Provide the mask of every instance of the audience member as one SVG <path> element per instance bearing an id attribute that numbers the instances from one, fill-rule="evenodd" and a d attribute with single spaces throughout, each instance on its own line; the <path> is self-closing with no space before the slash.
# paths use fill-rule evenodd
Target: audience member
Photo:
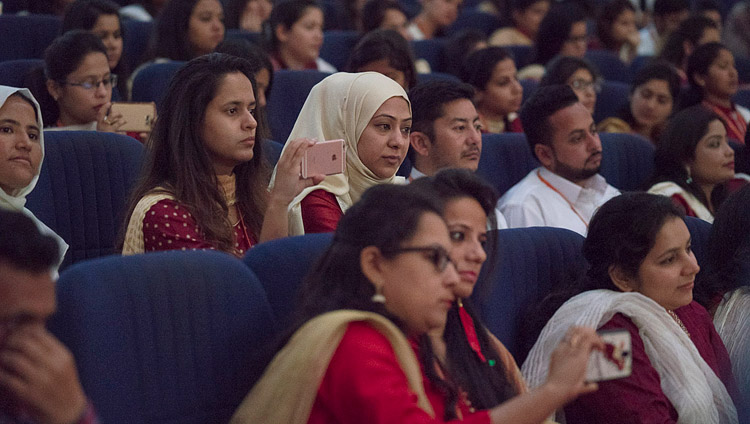
<path id="1" fill-rule="evenodd" d="M 598 47 L 611 52 L 616 55 L 626 64 L 630 64 L 637 54 L 637 49 L 640 41 L 640 37 L 636 25 L 636 11 L 630 0 L 609 0 L 600 7 L 596 24 L 596 30 Z"/>
<path id="2" fill-rule="evenodd" d="M 462 81 L 471 85 L 476 89 L 475 99 L 476 107 L 479 114 L 483 132 L 493 133 L 512 132 L 523 132 L 523 128 L 517 114 L 523 100 L 523 88 L 517 78 L 517 70 L 511 54 L 504 47 L 489 47 L 474 52 L 465 59 L 461 74 Z"/>
<path id="3" fill-rule="evenodd" d="M 602 159 L 602 147 L 592 116 L 570 87 L 563 85 L 554 85 L 539 88 L 525 104 L 521 112 L 521 118 L 531 150 L 542 166 L 533 170 L 522 180 L 505 193 L 498 203 L 498 208 L 507 221 L 509 227 L 549 226 L 566 228 L 586 236 L 590 220 L 596 209 L 609 199 L 619 194 L 618 190 L 608 184 L 602 176 L 598 174 Z"/>
<path id="4" fill-rule="evenodd" d="M 312 69 L 327 72 L 336 72 L 336 68 L 318 56 L 323 42 L 323 30 L 324 16 L 321 7 L 313 0 L 288 0 L 275 5 L 267 23 L 266 31 L 270 38 L 270 54 L 274 70 L 285 69 L 299 70 Z"/>
<path id="5" fill-rule="evenodd" d="M 553 307 L 562 304 L 546 324 L 522 368 L 530 388 L 534 387 L 546 377 L 549 354 L 571 325 L 583 325 L 603 331 L 626 329 L 631 339 L 632 374 L 627 377 L 599 382 L 599 391 L 576 400 L 565 408 L 565 422 L 571 424 L 673 422 L 679 421 L 737 423 L 737 415 L 733 399 L 739 399 L 728 354 L 705 309 L 693 300 L 694 279 L 700 269 L 691 250 L 691 236 L 679 210 L 666 198 L 644 193 L 628 193 L 608 201 L 594 215 L 583 249 L 589 268 L 579 284 L 543 301 Z"/>
<path id="6" fill-rule="evenodd" d="M 457 32 L 446 40 L 443 46 L 442 57 L 442 67 L 444 72 L 449 73 L 460 78 L 462 66 L 468 56 L 474 52 L 488 47 L 486 35 L 480 30 L 473 28 L 469 28 Z"/>
<path id="7" fill-rule="evenodd" d="M 654 174 L 649 192 L 670 197 L 688 215 L 712 222 L 714 213 L 726 197 L 727 192 L 732 188 L 728 183 L 735 177 L 734 162 L 734 151 L 727 141 L 727 132 L 721 118 L 716 114 L 700 105 L 696 105 L 674 115 L 670 120 L 656 148 Z M 743 182 L 738 181 L 730 185 L 735 187 Z"/>
<path id="8" fill-rule="evenodd" d="M 394 80 L 406 90 L 416 85 L 416 73 L 413 56 L 408 42 L 397 32 L 393 30 L 382 30 L 378 29 L 365 34 L 354 47 L 350 54 L 347 69 L 351 72 L 362 72 L 371 71 L 380 73 Z"/>
<path id="9" fill-rule="evenodd" d="M 699 276 L 695 288 L 695 297 L 713 316 L 713 322 L 729 353 L 733 371 L 742 395 L 742 405 L 745 411 L 740 411 L 740 422 L 746 422 L 750 417 L 750 372 L 750 338 L 746 337 L 750 329 L 750 317 L 747 313 L 750 308 L 750 253 L 750 234 L 747 230 L 750 226 L 750 187 L 744 187 L 727 198 L 718 211 L 712 226 L 708 243 L 705 269 Z"/>
<path id="10" fill-rule="evenodd" d="M 711 42 L 720 42 L 720 34 L 714 22 L 703 16 L 693 16 L 688 18 L 680 24 L 678 28 L 670 34 L 659 56 L 659 58 L 673 65 L 677 71 L 683 85 L 688 85 L 687 71 L 687 59 L 698 46 Z"/>
<path id="11" fill-rule="evenodd" d="M 146 22 L 150 22 L 158 18 L 161 11 L 164 7 L 168 0 L 137 0 L 123 7 L 119 10 L 121 18 L 132 20 Z"/>
<path id="12" fill-rule="evenodd" d="M 408 31 L 408 20 L 406 12 L 399 2 L 395 0 L 368 0 L 363 7 L 362 15 L 368 17 L 363 22 L 363 32 L 367 33 L 376 29 L 384 29 L 397 31 L 407 40 L 411 40 L 411 36 Z"/>
<path id="13" fill-rule="evenodd" d="M 421 6 L 420 12 L 411 21 L 407 29 L 410 35 L 412 40 L 419 40 L 430 39 L 443 36 L 443 31 L 455 22 L 458 16 L 459 10 L 463 3 L 463 0 L 420 0 Z"/>
<path id="14" fill-rule="evenodd" d="M 55 262 L 55 275 L 57 266 L 61 263 L 68 248 L 67 243 L 52 230 L 34 216 L 32 212 L 25 208 L 26 198 L 36 186 L 44 156 L 44 146 L 43 121 L 40 107 L 28 89 L 0 86 L 0 162 L 0 210 L 9 210 L 21 212 L 33 220 L 41 233 L 54 239 L 58 245 L 59 256 Z"/>
<path id="15" fill-rule="evenodd" d="M 671 114 L 680 89 L 679 77 L 672 66 L 662 61 L 650 64 L 638 71 L 630 88 L 629 102 L 622 107 L 616 116 L 606 118 L 596 126 L 598 131 L 609 133 L 629 133 L 639 135 L 657 144 Z"/>
<path id="16" fill-rule="evenodd" d="M 288 235 L 285 212 L 289 203 L 302 188 L 322 180 L 322 175 L 304 179 L 298 175 L 305 150 L 313 143 L 306 139 L 290 140 L 277 163 L 276 185 L 268 192 L 266 163 L 262 158 L 262 141 L 256 131 L 258 124 L 253 115 L 257 106 L 253 88 L 253 66 L 244 59 L 220 53 L 195 58 L 179 70 L 173 78 L 165 95 L 163 104 L 168 106 L 161 111 L 149 141 L 141 180 L 132 192 L 123 244 L 123 255 L 163 250 L 216 249 L 240 256 L 256 243 Z"/>
<path id="17" fill-rule="evenodd" d="M 640 41 L 637 51 L 638 55 L 654 56 L 660 54 L 663 44 L 671 32 L 677 29 L 681 22 L 688 18 L 690 11 L 690 5 L 688 0 L 655 0 L 653 8 L 652 23 L 639 31 Z"/>
<path id="18" fill-rule="evenodd" d="M 344 173 L 328 176 L 320 183 L 305 189 L 293 200 L 288 209 L 290 235 L 334 231 L 343 212 L 357 202 L 367 188 L 380 184 L 404 182 L 402 178 L 395 175 L 406 155 L 412 122 L 411 107 L 406 93 L 400 85 L 388 77 L 376 72 L 355 73 L 337 73 L 327 77 L 312 89 L 300 112 L 289 138 L 306 137 L 321 141 L 343 139 L 345 143 L 346 164 Z M 283 150 L 291 148 L 288 142 Z"/>
<path id="19" fill-rule="evenodd" d="M 490 37 L 488 44 L 498 46 L 512 46 L 519 45 L 532 46 L 542 21 L 550 8 L 550 0 L 511 0 L 509 3 L 510 12 L 508 16 L 512 25 L 501 28 L 495 31 Z"/>
<path id="20" fill-rule="evenodd" d="M 540 24 L 535 43 L 532 64 L 523 68 L 519 73 L 518 78 L 540 80 L 543 75 L 547 63 L 557 55 L 570 56 L 583 58 L 587 48 L 586 16 L 582 8 L 576 3 L 556 3 L 552 5 Z"/>
<path id="21" fill-rule="evenodd" d="M 245 31 L 258 33 L 262 31 L 263 23 L 270 17 L 274 4 L 272 0 L 229 0 L 226 4 L 226 10 L 225 25 L 227 29 L 240 29 Z"/>
<path id="22" fill-rule="evenodd" d="M 680 99 L 680 109 L 688 107 L 699 103 L 715 112 L 724 122 L 729 138 L 740 143 L 744 142 L 747 126 L 750 119 L 750 110 L 733 102 L 732 98 L 736 93 L 739 86 L 738 75 L 732 53 L 720 43 L 708 43 L 698 47 L 688 59 L 687 71 L 690 87 Z"/>
<path id="23" fill-rule="evenodd" d="M 73 0 L 28 0 L 25 8 L 21 9 L 30 14 L 39 14 L 50 15 L 63 16 L 66 8 Z"/>
<path id="24" fill-rule="evenodd" d="M 167 60 L 188 61 L 198 56 L 212 52 L 219 43 L 223 40 L 225 31 L 224 22 L 224 14 L 222 4 L 217 0 L 169 0 L 164 7 L 157 20 L 151 36 L 147 58 L 151 61 L 163 61 Z"/>
<path id="25" fill-rule="evenodd" d="M 726 26 L 723 35 L 723 40 L 725 44 L 737 57 L 750 58 L 750 4 L 746 1 L 739 1 L 734 4 L 726 20 Z"/>
<path id="26" fill-rule="evenodd" d="M 55 285 L 51 272 L 58 262 L 60 254 L 56 240 L 52 237 L 43 234 L 29 217 L 24 214 L 0 209 L 0 359 L 0 423 L 66 423 L 89 424 L 98 423 L 93 406 L 87 400 L 79 381 L 74 359 L 68 349 L 46 329 L 46 321 L 56 310 Z M 7 125 L 4 119 L 2 125 Z"/>
<path id="27" fill-rule="evenodd" d="M 585 59 L 568 56 L 558 56 L 547 64 L 545 73 L 540 82 L 539 86 L 544 86 L 565 84 L 571 87 L 577 96 L 579 100 L 593 116 L 595 110 L 597 95 L 601 90 L 602 82 L 602 78 L 595 66 Z"/>
<path id="28" fill-rule="evenodd" d="M 113 101 L 124 100 L 123 95 L 127 95 L 127 81 L 129 74 L 126 63 L 122 60 L 123 48 L 123 26 L 118 12 L 119 6 L 108 0 L 76 0 L 67 7 L 62 23 L 61 34 L 74 29 L 80 29 L 90 31 L 100 39 L 106 48 L 108 61 L 111 72 L 118 76 L 118 84 L 113 88 L 112 97 Z"/>
<path id="29" fill-rule="evenodd" d="M 719 4 L 716 0 L 697 0 L 694 4 L 694 13 L 705 17 L 709 19 L 716 24 L 716 26 L 721 34 L 723 30 L 723 24 L 721 8 Z"/>
<path id="30" fill-rule="evenodd" d="M 413 342 L 421 336 L 445 328 L 447 311 L 453 307 L 459 276 L 449 253 L 452 246 L 448 228 L 440 216 L 441 208 L 435 197 L 409 187 L 382 185 L 370 189 L 343 217 L 331 245 L 308 277 L 303 288 L 296 330 L 268 367 L 263 377 L 246 398 L 231 420 L 232 424 L 263 422 L 354 423 L 438 423 L 451 416 L 451 422 L 498 423 L 540 423 L 557 407 L 582 394 L 595 390 L 597 385 L 583 382 L 586 365 L 591 348 L 601 348 L 601 341 L 591 330 L 577 328 L 567 334 L 577 345 L 563 344 L 555 350 L 547 383 L 536 391 L 515 397 L 487 411 L 473 412 L 464 400 L 460 406 L 447 399 L 445 392 L 428 381 L 412 349 Z M 492 372 L 487 364 L 484 373 Z M 460 410 L 462 420 L 455 419 Z"/>

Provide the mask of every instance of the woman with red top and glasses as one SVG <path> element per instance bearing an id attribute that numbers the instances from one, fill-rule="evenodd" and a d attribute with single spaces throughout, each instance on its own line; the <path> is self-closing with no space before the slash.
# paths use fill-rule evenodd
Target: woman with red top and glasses
<path id="1" fill-rule="evenodd" d="M 731 98 L 737 93 L 739 82 L 733 54 L 726 47 L 719 43 L 710 43 L 699 46 L 690 56 L 687 62 L 687 74 L 691 89 L 686 93 L 680 104 L 680 109 L 700 103 L 714 112 L 725 122 L 728 138 L 740 143 L 744 143 L 747 127 L 750 120 L 750 110 L 734 103 Z"/>

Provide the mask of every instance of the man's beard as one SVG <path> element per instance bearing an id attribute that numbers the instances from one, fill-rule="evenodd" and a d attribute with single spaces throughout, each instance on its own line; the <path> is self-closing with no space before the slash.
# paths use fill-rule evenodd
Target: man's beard
<path id="1" fill-rule="evenodd" d="M 566 179 L 575 183 L 585 180 L 599 173 L 601 165 L 591 169 L 583 168 L 575 168 L 571 167 L 566 164 L 560 162 L 556 162 L 554 172 L 558 175 Z"/>

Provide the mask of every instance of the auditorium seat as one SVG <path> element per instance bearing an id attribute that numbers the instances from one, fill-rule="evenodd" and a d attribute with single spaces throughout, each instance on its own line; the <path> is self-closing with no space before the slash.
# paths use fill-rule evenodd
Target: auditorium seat
<path id="1" fill-rule="evenodd" d="M 708 241 L 712 225 L 708 222 L 696 217 L 685 217 L 684 220 L 691 236 L 691 248 L 699 265 L 704 268 L 706 265 L 708 250 Z"/>
<path id="2" fill-rule="evenodd" d="M 750 108 L 750 89 L 741 89 L 736 93 L 733 99 L 735 103 L 736 103 L 747 108 Z"/>
<path id="3" fill-rule="evenodd" d="M 360 35 L 357 31 L 334 30 L 329 31 L 325 31 L 323 44 L 320 50 L 320 57 L 335 67 L 339 71 L 345 70 L 350 54 L 358 40 Z"/>
<path id="4" fill-rule="evenodd" d="M 155 63 L 148 65 L 139 71 L 134 78 L 131 97 L 133 102 L 156 102 L 157 107 L 161 107 L 161 102 L 174 75 L 185 63 L 181 61 L 171 61 L 162 63 Z"/>
<path id="5" fill-rule="evenodd" d="M 312 87 L 330 74 L 312 70 L 301 71 L 287 70 L 274 71 L 273 87 L 267 101 L 267 115 L 271 130 L 271 138 L 283 144 L 287 141 L 299 113 Z"/>
<path id="6" fill-rule="evenodd" d="M 508 49 L 512 53 L 516 66 L 519 70 L 530 63 L 534 54 L 532 46 L 518 45 L 504 46 L 504 48 Z"/>
<path id="7" fill-rule="evenodd" d="M 165 252 L 128 256 L 111 256 L 77 264 L 62 273 L 57 285 L 58 311 L 50 321 L 50 329 L 71 351 L 75 358 L 83 389 L 92 402 L 103 424 L 189 424 L 226 423 L 258 377 L 269 357 L 266 353 L 276 332 L 274 317 L 257 277 L 238 260 L 226 254 L 213 251 L 193 252 Z"/>
<path id="8" fill-rule="evenodd" d="M 534 92 L 539 86 L 539 82 L 535 80 L 531 79 L 520 79 L 519 82 L 523 89 L 523 94 L 522 101 L 525 102 Z"/>
<path id="9" fill-rule="evenodd" d="M 61 27 L 61 19 L 55 16 L 45 15 L 18 15 L 2 14 L 0 18 L 0 61 L 19 59 L 34 59 L 43 58 L 44 51 L 58 35 Z"/>
<path id="10" fill-rule="evenodd" d="M 17 59 L 15 60 L 9 60 L 0 62 L 0 85 L 3 85 L 15 87 L 24 87 L 29 73 L 36 69 L 45 67 L 43 59 Z"/>
<path id="11" fill-rule="evenodd" d="M 502 26 L 502 22 L 497 16 L 475 9 L 468 8 L 464 5 L 458 17 L 454 23 L 445 30 L 445 35 L 449 37 L 454 34 L 463 30 L 469 29 L 481 31 L 484 35 L 488 37 L 496 30 Z"/>
<path id="12" fill-rule="evenodd" d="M 644 190 L 647 183 L 652 174 L 654 165 L 654 145 L 648 140 L 637 135 L 622 133 L 599 133 L 603 149 L 600 174 L 605 177 L 608 183 L 621 191 L 633 191 Z"/>
<path id="13" fill-rule="evenodd" d="M 585 58 L 596 66 L 603 78 L 608 81 L 617 81 L 625 83 L 630 83 L 632 79 L 631 71 L 630 67 L 620 60 L 618 56 L 611 52 L 606 50 L 588 50 L 585 55 Z"/>
<path id="14" fill-rule="evenodd" d="M 118 233 L 123 223 L 127 198 L 139 174 L 144 151 L 143 145 L 131 137 L 112 133 L 81 131 L 45 131 L 45 156 L 37 185 L 28 197 L 27 206 L 35 215 L 64 239 L 70 247 L 61 267 L 83 260 L 115 253 L 115 246 Z"/>
<path id="15" fill-rule="evenodd" d="M 134 70 L 145 59 L 144 56 L 147 50 L 152 31 L 154 26 L 154 22 L 149 22 L 133 20 L 125 20 L 123 23 L 123 58 L 129 70 Z"/>
<path id="16" fill-rule="evenodd" d="M 500 134 L 482 134 L 482 153 L 476 173 L 491 184 L 501 195 L 522 179 L 533 169 L 539 166 L 539 162 L 534 158 L 524 134 L 520 133 L 504 133 Z"/>
<path id="17" fill-rule="evenodd" d="M 264 140 L 263 151 L 263 155 L 269 163 L 271 167 L 274 167 L 278 161 L 280 157 L 281 152 L 283 148 L 282 144 L 272 140 Z"/>
<path id="18" fill-rule="evenodd" d="M 226 32 L 225 39 L 244 39 L 253 43 L 257 45 L 261 44 L 263 40 L 262 34 L 257 32 L 251 32 L 239 29 L 227 29 Z"/>
<path id="19" fill-rule="evenodd" d="M 432 72 L 442 72 L 443 68 L 442 58 L 443 54 L 444 40 L 435 38 L 437 39 L 431 39 L 411 41 L 410 43 L 415 59 L 423 59 L 429 64 Z"/>
<path id="20" fill-rule="evenodd" d="M 454 75 L 448 73 L 438 72 L 433 72 L 429 73 L 417 73 L 417 84 L 420 84 L 433 81 L 441 81 L 456 82 L 456 83 L 460 82 L 460 79 Z"/>
<path id="21" fill-rule="evenodd" d="M 628 104 L 628 97 L 630 88 L 629 85 L 621 82 L 605 80 L 602 86 L 602 90 L 598 94 L 594 114 L 594 121 L 598 123 L 609 117 L 615 116 L 619 112 L 621 108 Z"/>

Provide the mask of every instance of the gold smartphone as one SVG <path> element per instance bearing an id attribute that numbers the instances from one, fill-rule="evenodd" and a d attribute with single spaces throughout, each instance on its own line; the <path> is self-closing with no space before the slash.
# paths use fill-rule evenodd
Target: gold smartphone
<path id="1" fill-rule="evenodd" d="M 137 132 L 150 132 L 156 119 L 156 107 L 154 102 L 116 102 L 111 105 L 109 114 L 117 113 L 121 114 L 126 124 L 119 128 L 120 131 Z"/>

